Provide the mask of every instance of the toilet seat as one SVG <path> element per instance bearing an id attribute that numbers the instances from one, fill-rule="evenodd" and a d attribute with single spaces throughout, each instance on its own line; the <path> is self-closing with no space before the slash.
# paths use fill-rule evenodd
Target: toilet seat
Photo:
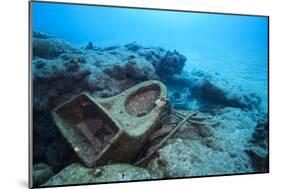
<path id="1" fill-rule="evenodd" d="M 138 84 L 130 88 L 115 96 L 107 98 L 96 98 L 87 93 L 82 93 L 57 107 L 52 112 L 53 118 L 58 128 L 80 158 L 87 166 L 91 167 L 97 164 L 105 164 L 113 162 L 119 162 L 128 163 L 132 162 L 147 140 L 149 136 L 156 128 L 158 122 L 165 110 L 167 94 L 167 90 L 164 84 L 160 81 L 150 80 Z"/>

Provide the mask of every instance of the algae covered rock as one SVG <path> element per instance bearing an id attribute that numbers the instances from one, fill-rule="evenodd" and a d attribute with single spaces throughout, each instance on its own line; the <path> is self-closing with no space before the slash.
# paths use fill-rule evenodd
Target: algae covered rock
<path id="1" fill-rule="evenodd" d="M 86 168 L 82 166 L 79 164 L 72 164 L 62 170 L 57 174 L 51 178 L 45 183 L 41 186 L 63 185 L 67 185 L 93 183 L 94 181 L 94 170 L 89 168 Z"/>
<path id="2" fill-rule="evenodd" d="M 32 37 L 35 38 L 47 39 L 48 38 L 55 38 L 53 36 L 46 33 L 34 31 L 32 33 Z"/>
<path id="3" fill-rule="evenodd" d="M 269 129 L 268 131 L 269 126 L 269 122 L 267 121 L 263 121 L 258 123 L 257 124 L 254 131 L 252 135 L 252 139 L 251 142 L 257 144 L 262 147 L 267 149 L 268 147 L 268 141 Z"/>
<path id="4" fill-rule="evenodd" d="M 267 169 L 268 156 L 267 152 L 268 124 L 261 124 L 256 127 L 256 120 L 252 119 L 249 111 L 260 109 L 261 99 L 257 95 L 243 90 L 229 82 L 208 73 L 196 70 L 188 72 L 183 70 L 187 58 L 176 51 L 170 51 L 157 47 L 144 47 L 134 42 L 124 46 L 112 46 L 101 48 L 89 43 L 88 48 L 76 48 L 61 40 L 43 33 L 33 32 L 33 60 L 32 64 L 34 133 L 34 163 L 47 162 L 55 172 L 64 167 L 59 173 L 46 182 L 44 186 L 55 185 L 73 184 L 135 180 L 143 180 L 157 178 L 239 173 L 258 171 L 263 171 Z M 111 97 L 143 81 L 155 79 L 165 82 L 171 94 L 169 99 L 175 109 L 194 110 L 217 116 L 219 123 L 215 125 L 195 125 L 183 126 L 179 130 L 167 144 L 159 150 L 159 156 L 148 163 L 149 172 L 144 169 L 125 164 L 104 165 L 95 169 L 83 167 L 79 164 L 68 164 L 78 162 L 64 140 L 59 134 L 49 114 L 53 108 L 81 93 L 86 92 L 96 97 Z M 35 179 L 38 185 L 43 183 L 49 174 L 49 169 L 44 166 L 35 166 L 34 175 L 41 179 Z"/>
<path id="5" fill-rule="evenodd" d="M 226 107 L 230 107 L 239 108 L 245 110 L 260 110 L 261 98 L 255 93 L 251 91 L 245 90 L 239 85 L 235 85 L 228 81 L 218 76 L 214 75 L 195 69 L 189 72 L 184 71 L 179 75 L 174 76 L 173 78 L 167 81 L 168 87 L 172 88 L 172 91 L 180 91 L 187 99 L 187 104 L 185 105 L 187 109 L 192 108 L 191 102 L 196 101 L 198 106 L 194 109 L 199 109 L 202 111 L 201 107 L 210 111 L 211 107 L 219 107 L 221 108 Z M 178 88 L 173 87 L 178 85 Z M 185 92 L 182 90 L 185 89 Z"/>
<path id="6" fill-rule="evenodd" d="M 45 183 L 41 186 L 63 185 L 76 184 L 80 184 L 86 183 L 88 184 L 93 183 L 116 182 L 125 181 L 140 180 L 144 180 L 152 178 L 150 174 L 147 170 L 127 164 L 116 164 L 97 167 L 96 169 L 88 168 L 84 167 L 79 164 L 72 164 L 67 167 L 51 178 Z"/>
<path id="7" fill-rule="evenodd" d="M 130 43 L 124 46 L 129 50 L 134 51 L 140 50 L 138 49 L 143 48 L 135 42 L 131 42 L 133 43 Z"/>
<path id="8" fill-rule="evenodd" d="M 170 52 L 172 51 L 167 51 L 164 57 L 162 57 L 160 61 L 156 66 L 156 72 L 161 78 L 166 79 L 170 78 L 175 74 L 180 74 L 182 71 L 186 61 L 186 57 L 180 54 L 180 53 L 176 51 Z"/>
<path id="9" fill-rule="evenodd" d="M 201 176 L 223 174 L 228 174 L 250 172 L 254 171 L 247 165 L 249 160 L 246 155 L 243 157 L 231 157 L 231 154 L 224 151 L 216 151 L 202 145 L 200 141 L 196 140 L 180 139 L 173 139 L 168 142 L 168 144 L 158 151 L 159 153 L 159 157 L 153 160 L 159 165 L 155 166 L 158 167 L 164 172 L 165 177 L 171 178 L 182 177 L 197 176 Z M 154 168 L 148 167 L 149 170 Z"/>
<path id="10" fill-rule="evenodd" d="M 132 79 L 136 81 L 141 81 L 158 78 L 156 77 L 154 67 L 145 60 L 142 58 L 136 58 L 138 59 L 129 60 L 119 64 L 113 64 L 108 66 L 104 69 L 104 73 L 106 73 L 111 79 L 120 80 L 127 80 Z"/>
<path id="11" fill-rule="evenodd" d="M 227 90 L 228 84 L 226 83 L 221 84 L 223 85 L 219 85 L 219 83 L 212 80 L 205 78 L 201 78 L 203 79 L 199 80 L 193 84 L 192 89 L 193 94 L 208 102 L 225 106 L 236 107 L 241 108 L 243 109 L 248 108 L 249 104 L 244 98 L 246 98 L 243 96 L 238 94 L 233 94 L 233 91 Z"/>
<path id="12" fill-rule="evenodd" d="M 246 151 L 248 145 L 249 145 L 248 141 L 252 138 L 252 131 L 255 127 L 255 117 L 250 113 L 237 108 L 225 108 L 218 111 L 217 115 L 197 113 L 199 117 L 208 117 L 208 120 L 203 120 L 207 125 L 199 125 L 191 122 L 188 124 L 182 126 L 179 130 L 162 148 L 158 150 L 158 156 L 150 161 L 147 168 L 152 174 L 159 178 L 164 177 L 178 177 L 199 176 L 208 175 L 227 174 L 253 172 L 256 170 L 254 166 L 258 164 L 258 162 L 266 162 L 265 159 L 260 158 L 266 156 L 258 156 L 250 152 Z M 260 164 L 262 169 L 264 164 Z M 186 111 L 178 111 L 182 113 Z M 251 160 L 253 165 L 251 167 Z"/>
<path id="13" fill-rule="evenodd" d="M 252 165 L 257 172 L 268 172 L 269 170 L 269 154 L 268 145 L 269 147 L 268 141 L 268 137 L 269 133 L 268 132 L 269 122 L 267 121 L 260 121 L 256 126 L 252 135 L 252 137 L 250 140 L 250 145 L 249 149 L 246 150 L 246 153 L 250 156 Z"/>
<path id="14" fill-rule="evenodd" d="M 35 164 L 33 167 L 32 178 L 33 176 L 33 185 L 36 186 L 37 186 L 44 183 L 45 182 L 52 176 L 54 175 L 54 173 L 52 169 L 49 165 L 42 163 L 38 163 L 40 164 Z"/>
<path id="15" fill-rule="evenodd" d="M 252 147 L 249 149 L 245 150 L 245 151 L 248 155 L 250 157 L 252 166 L 254 167 L 255 171 L 260 172 L 268 172 L 269 170 L 269 161 L 268 150 L 265 150 L 261 148 L 257 147 Z"/>
<path id="16" fill-rule="evenodd" d="M 142 168 L 137 167 L 127 164 L 112 164 L 114 165 L 109 165 L 96 168 L 102 171 L 101 172 L 99 176 L 96 176 L 95 181 L 96 182 L 112 182 L 127 181 L 140 180 L 144 180 L 151 179 L 151 177 L 150 173 L 146 170 Z"/>
<path id="17" fill-rule="evenodd" d="M 49 35 L 38 32 L 33 32 L 32 44 L 33 50 L 33 56 L 45 58 L 49 59 L 54 58 L 65 52 L 71 52 L 73 53 L 78 52 L 80 51 L 76 49 L 71 46 L 67 43 L 60 39 L 49 36 Z"/>
<path id="18" fill-rule="evenodd" d="M 75 49 L 73 48 L 69 45 L 61 40 L 53 38 L 51 39 L 37 38 L 33 38 L 33 55 L 36 56 L 49 59 L 52 58 L 54 58 L 65 52 L 75 52 Z"/>

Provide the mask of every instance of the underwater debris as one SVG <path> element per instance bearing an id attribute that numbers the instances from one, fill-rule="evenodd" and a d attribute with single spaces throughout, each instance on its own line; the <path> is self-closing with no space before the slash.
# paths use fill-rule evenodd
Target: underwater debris
<path id="1" fill-rule="evenodd" d="M 169 95 L 169 99 L 174 109 L 184 110 L 192 109 L 188 106 L 192 103 L 192 99 L 190 99 L 190 93 L 188 89 L 189 88 L 183 87 L 179 89 L 175 89 L 171 91 L 174 91 Z"/>
<path id="2" fill-rule="evenodd" d="M 100 98 L 96 99 L 85 93 L 83 93 L 55 108 L 52 114 L 55 122 L 62 134 L 69 142 L 73 149 L 80 149 L 75 151 L 80 158 L 87 166 L 91 167 L 97 164 L 104 164 L 108 162 L 129 162 L 133 160 L 146 141 L 151 132 L 155 129 L 156 125 L 164 110 L 165 106 L 159 107 L 155 107 L 155 101 L 159 96 L 166 97 L 167 93 L 165 86 L 160 81 L 148 81 L 139 84 L 113 97 L 107 98 Z M 136 109 L 132 109 L 134 106 L 141 106 Z M 127 146 L 123 146 L 124 142 Z"/>
<path id="3" fill-rule="evenodd" d="M 138 117 L 146 115 L 149 112 L 154 108 L 155 104 L 154 104 L 160 94 L 159 90 L 147 90 L 149 91 L 145 91 L 139 94 L 134 95 L 128 102 L 127 105 L 127 109 L 129 114 L 133 115 Z"/>
<path id="4" fill-rule="evenodd" d="M 255 171 L 251 165 L 249 155 L 243 151 L 249 145 L 247 141 L 251 135 L 249 135 L 248 129 L 253 127 L 254 120 L 249 113 L 237 108 L 225 108 L 215 117 L 206 113 L 199 113 L 195 116 L 193 116 L 191 120 L 201 121 L 205 123 L 208 129 L 212 127 L 213 135 L 209 136 L 200 136 L 200 130 L 201 128 L 188 122 L 183 126 L 179 130 L 174 136 L 169 139 L 163 147 L 158 150 L 156 155 L 148 162 L 146 168 L 151 171 L 158 169 L 167 177 L 181 177 L 205 175 L 210 175 L 226 173 L 238 173 L 253 172 Z M 165 124 L 174 123 L 179 120 L 171 119 L 170 116 L 165 119 Z M 187 115 L 185 111 L 177 110 L 177 112 Z M 219 122 L 219 126 L 215 126 L 216 122 Z M 244 125 L 244 129 L 239 128 Z M 239 141 L 235 140 L 239 137 Z"/>
<path id="5" fill-rule="evenodd" d="M 188 111 L 177 111 L 170 108 L 170 113 L 164 117 L 160 123 L 161 127 L 152 133 L 147 144 L 139 155 L 138 160 L 134 165 L 141 165 L 143 166 L 150 163 L 149 160 L 153 158 L 153 154 L 154 154 L 169 140 L 173 138 L 191 138 L 184 135 L 192 135 L 192 130 L 194 130 L 194 134 L 198 135 L 203 138 L 210 137 L 213 135 L 212 129 L 210 126 L 213 122 L 209 120 L 211 117 L 203 116 L 200 112 Z M 195 119 L 199 125 L 195 125 L 192 123 Z M 187 116 L 189 118 L 186 120 Z M 180 131 L 178 132 L 174 130 Z"/>
<path id="6" fill-rule="evenodd" d="M 134 163 L 134 165 L 138 165 L 137 166 L 142 164 L 146 162 L 159 148 L 163 146 L 166 141 L 179 129 L 185 122 L 193 116 L 196 115 L 196 112 L 194 112 L 192 113 L 184 118 L 184 119 L 179 122 L 174 129 L 170 131 L 168 135 L 156 145 L 152 147 L 148 153 L 147 153 L 145 157 L 141 159 Z"/>

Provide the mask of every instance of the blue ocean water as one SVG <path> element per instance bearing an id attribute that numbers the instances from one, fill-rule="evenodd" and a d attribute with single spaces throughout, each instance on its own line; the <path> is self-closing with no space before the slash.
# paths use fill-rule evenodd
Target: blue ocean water
<path id="1" fill-rule="evenodd" d="M 167 49 L 173 50 L 175 49 L 187 57 L 187 62 L 184 70 L 198 69 L 212 74 L 216 74 L 236 85 L 242 86 L 245 90 L 254 91 L 262 98 L 264 107 L 267 108 L 268 86 L 268 20 L 266 17 L 243 16 L 199 13 L 150 10 L 101 7 L 74 5 L 56 4 L 33 2 L 32 7 L 32 26 L 33 30 L 50 34 L 63 39 L 79 47 L 84 46 L 91 40 L 95 46 L 122 45 L 135 41 L 140 44 L 146 46 L 160 46 Z"/>

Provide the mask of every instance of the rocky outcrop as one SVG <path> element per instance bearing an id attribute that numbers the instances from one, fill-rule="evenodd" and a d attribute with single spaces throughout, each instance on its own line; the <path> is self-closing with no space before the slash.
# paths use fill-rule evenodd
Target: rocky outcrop
<path id="1" fill-rule="evenodd" d="M 199 176 L 223 174 L 244 173 L 249 173 L 257 171 L 252 165 L 252 161 L 247 152 L 245 152 L 248 146 L 248 142 L 252 137 L 251 131 L 255 129 L 256 123 L 255 117 L 250 112 L 244 111 L 238 108 L 234 108 L 228 107 L 216 112 L 215 116 L 205 113 L 206 114 L 199 113 L 198 117 L 208 117 L 209 119 L 204 121 L 204 125 L 197 124 L 190 122 L 182 126 L 178 131 L 162 148 L 158 150 L 158 156 L 155 156 L 148 164 L 147 169 L 158 178 L 173 177 L 180 177 Z M 173 118 L 168 118 L 170 122 L 178 122 Z M 177 110 L 184 114 L 186 111 Z"/>
<path id="2" fill-rule="evenodd" d="M 165 56 L 160 59 L 160 62 L 155 65 L 156 69 L 156 72 L 159 77 L 164 79 L 165 80 L 170 78 L 175 74 L 180 74 L 182 71 L 186 61 L 186 57 L 182 55 L 178 52 L 175 49 L 173 52 L 169 51 L 166 52 Z"/>
<path id="3" fill-rule="evenodd" d="M 251 110 L 255 108 L 258 108 L 259 103 L 260 105 L 261 99 L 255 94 L 251 94 L 249 95 L 244 93 L 244 91 L 234 87 L 230 89 L 229 83 L 225 81 L 221 80 L 219 83 L 218 81 L 203 77 L 192 85 L 191 88 L 193 95 L 204 100 L 205 101 L 215 104 L 221 105 L 225 107 L 235 107 L 243 109 L 247 109 Z"/>
<path id="4" fill-rule="evenodd" d="M 55 186 L 62 185 L 85 184 L 97 183 L 118 182 L 125 181 L 142 180 L 146 180 L 151 178 L 150 174 L 147 170 L 127 164 L 117 164 L 102 166 L 95 168 L 95 169 L 83 167 L 82 165 L 78 164 L 72 164 L 61 171 L 56 175 L 51 178 L 45 183 L 41 186 Z"/>
<path id="5" fill-rule="evenodd" d="M 34 36 L 32 72 L 33 80 L 33 101 L 35 111 L 48 111 L 69 98 L 83 91 L 93 93 L 98 96 L 111 96 L 121 92 L 124 88 L 128 88 L 137 83 L 145 80 L 158 79 L 155 69 L 151 62 L 145 58 L 145 55 L 137 53 L 127 49 L 127 47 L 117 46 L 101 49 L 103 48 L 83 49 L 76 49 L 58 39 L 40 34 L 36 33 Z M 47 48 L 43 46 L 51 46 Z M 42 48 L 42 53 L 37 51 L 41 51 Z M 43 42 L 37 42 L 43 40 Z"/>
<path id="6" fill-rule="evenodd" d="M 77 53 L 81 52 L 79 50 L 72 47 L 67 43 L 62 40 L 55 38 L 49 36 L 41 33 L 36 32 L 38 33 L 33 33 L 32 43 L 33 51 L 33 56 L 38 57 L 47 58 L 45 59 L 50 59 L 58 57 L 60 54 L 65 53 Z"/>
<path id="7" fill-rule="evenodd" d="M 269 122 L 267 121 L 261 121 L 263 122 L 259 122 L 256 126 L 254 131 L 252 135 L 252 139 L 251 142 L 259 145 L 260 147 L 265 148 L 267 149 L 268 147 L 268 143 L 269 127 Z"/>
<path id="8" fill-rule="evenodd" d="M 136 51 L 142 48 L 142 47 L 135 42 L 131 43 L 130 43 L 124 46 L 129 50 L 132 51 Z"/>
<path id="9" fill-rule="evenodd" d="M 180 177 L 201 176 L 223 174 L 228 174 L 249 172 L 253 171 L 247 166 L 247 159 L 242 159 L 235 157 L 231 157 L 231 154 L 227 153 L 223 151 L 216 151 L 206 147 L 197 140 L 177 139 L 169 140 L 168 144 L 158 151 L 159 156 L 151 161 L 148 165 L 149 170 L 154 173 L 158 170 L 158 175 L 161 175 L 161 171 L 164 178 L 176 178 Z M 154 168 L 157 167 L 157 169 Z"/>
<path id="10" fill-rule="evenodd" d="M 172 86 L 171 88 L 175 91 L 172 93 L 179 92 L 186 98 L 180 101 L 183 104 L 177 104 L 176 99 L 172 94 L 171 96 L 171 100 L 174 100 L 177 105 L 181 107 L 181 110 L 184 106 L 188 109 L 192 109 L 192 105 L 191 103 L 195 100 L 198 106 L 196 108 L 198 109 L 206 107 L 210 110 L 210 106 L 216 107 L 220 108 L 229 107 L 239 108 L 245 110 L 260 110 L 261 99 L 256 93 L 252 93 L 248 91 L 244 90 L 239 86 L 234 85 L 230 83 L 230 82 L 216 76 L 201 72 L 196 70 L 191 72 L 184 72 L 181 74 L 166 82 L 168 86 Z M 177 82 L 178 88 L 172 87 L 176 85 Z"/>
<path id="11" fill-rule="evenodd" d="M 255 171 L 260 172 L 268 172 L 269 170 L 269 143 L 268 145 L 269 139 L 269 125 L 268 121 L 262 121 L 257 124 L 251 138 L 250 143 L 250 148 L 245 150 L 251 159 L 252 166 L 255 168 Z"/>
<path id="12" fill-rule="evenodd" d="M 49 165 L 42 163 L 38 164 L 33 165 L 32 175 L 33 183 L 34 186 L 38 186 L 42 184 L 48 180 L 48 179 L 54 175 L 54 173 L 52 169 Z"/>
<path id="13" fill-rule="evenodd" d="M 62 170 L 57 174 L 52 177 L 46 182 L 41 186 L 54 186 L 65 185 L 84 184 L 89 184 L 94 182 L 94 170 L 89 168 L 86 168 L 82 166 L 79 164 L 71 164 Z"/>
<path id="14" fill-rule="evenodd" d="M 43 186 L 131 180 L 139 180 L 155 178 L 192 176 L 241 173 L 268 170 L 268 135 L 267 130 L 268 124 L 256 124 L 261 114 L 259 110 L 261 100 L 256 94 L 245 91 L 238 86 L 234 86 L 229 82 L 217 77 L 198 70 L 190 71 L 183 71 L 187 58 L 176 51 L 168 51 L 160 47 L 143 47 L 135 42 L 123 46 L 119 45 L 102 48 L 90 43 L 84 48 L 76 48 L 65 42 L 52 36 L 37 32 L 33 32 L 33 39 L 32 79 L 33 85 L 33 160 L 34 164 L 43 163 L 48 164 L 56 175 L 47 181 Z M 172 106 L 177 109 L 194 110 L 202 112 L 213 119 L 214 124 L 205 125 L 191 124 L 181 128 L 158 152 L 158 156 L 153 157 L 146 167 L 151 171 L 128 165 L 105 165 L 96 169 L 86 168 L 79 164 L 75 154 L 68 145 L 55 126 L 50 114 L 51 110 L 60 104 L 72 98 L 82 92 L 87 92 L 96 97 L 109 97 L 117 94 L 131 87 L 140 82 L 152 79 L 160 80 L 166 84 L 169 92 L 169 99 Z M 34 182 L 39 185 L 48 178 L 34 175 Z M 33 171 L 39 175 L 37 169 L 41 171 L 40 166 Z M 49 173 L 45 165 L 42 169 Z"/>
<path id="15" fill-rule="evenodd" d="M 158 78 L 157 77 L 153 68 L 151 65 L 148 65 L 144 66 L 136 60 L 129 60 L 127 63 L 122 66 L 120 65 L 114 65 L 114 66 L 110 68 L 106 68 L 104 71 L 110 78 L 118 80 L 132 79 L 138 81 L 142 81 L 152 79 Z"/>

